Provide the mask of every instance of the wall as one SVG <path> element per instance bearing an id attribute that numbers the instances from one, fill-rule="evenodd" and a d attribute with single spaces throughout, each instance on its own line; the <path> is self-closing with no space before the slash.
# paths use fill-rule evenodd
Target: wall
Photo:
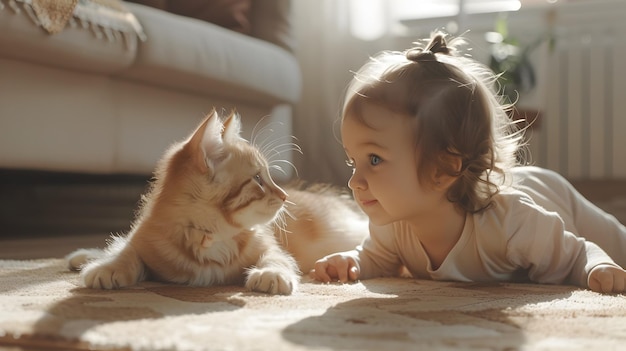
<path id="1" fill-rule="evenodd" d="M 528 8 L 507 14 L 510 35 L 527 45 L 542 37 L 554 37 L 553 47 L 547 39 L 530 55 L 537 77 L 537 85 L 531 92 L 521 93 L 517 108 L 541 111 L 540 122 L 528 133 L 531 163 L 555 170 L 572 179 L 596 179 L 615 178 L 626 179 L 626 137 L 621 136 L 626 130 L 626 118 L 622 115 L 626 108 L 626 0 L 604 0 L 584 1 L 578 0 Z M 483 62 L 488 62 L 489 45 L 483 37 L 486 32 L 493 30 L 496 16 L 491 14 L 465 17 L 464 28 L 471 29 L 463 34 L 473 47 L 472 56 Z M 422 37 L 434 28 L 445 27 L 446 20 L 421 20 L 409 23 L 405 33 L 399 37 L 398 42 L 405 42 L 410 38 Z"/>

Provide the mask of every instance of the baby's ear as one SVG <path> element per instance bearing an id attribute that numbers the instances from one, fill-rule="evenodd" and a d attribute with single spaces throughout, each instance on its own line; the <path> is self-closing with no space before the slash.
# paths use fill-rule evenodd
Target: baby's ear
<path id="1" fill-rule="evenodd" d="M 223 133 L 224 127 L 216 111 L 214 110 L 205 117 L 205 118 L 192 134 L 188 141 L 186 146 L 190 148 L 195 166 L 202 172 L 213 172 L 217 161 L 223 158 L 224 148 Z"/>
<path id="2" fill-rule="evenodd" d="M 432 179 L 433 185 L 436 190 L 447 190 L 458 178 L 462 169 L 462 161 L 461 156 L 453 152 L 441 152 L 439 156 L 439 166 L 436 166 L 432 173 Z"/>

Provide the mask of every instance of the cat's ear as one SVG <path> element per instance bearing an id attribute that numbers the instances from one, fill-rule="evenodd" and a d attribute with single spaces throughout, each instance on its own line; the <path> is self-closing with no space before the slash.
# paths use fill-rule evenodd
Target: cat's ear
<path id="1" fill-rule="evenodd" d="M 222 136 L 224 141 L 228 142 L 241 139 L 240 132 L 241 134 L 241 123 L 239 114 L 233 109 L 228 117 L 224 123 L 224 128 Z"/>
<path id="2" fill-rule="evenodd" d="M 213 170 L 216 162 L 221 159 L 224 151 L 222 136 L 224 128 L 216 111 L 214 109 L 203 121 L 191 136 L 187 144 L 192 154 L 195 165 L 204 173 Z"/>

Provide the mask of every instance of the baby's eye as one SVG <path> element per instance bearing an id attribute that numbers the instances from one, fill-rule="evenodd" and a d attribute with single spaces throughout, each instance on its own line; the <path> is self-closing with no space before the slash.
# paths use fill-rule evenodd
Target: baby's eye
<path id="1" fill-rule="evenodd" d="M 370 164 L 374 166 L 379 164 L 383 161 L 382 160 L 379 156 L 375 155 L 370 155 Z"/>
<path id="2" fill-rule="evenodd" d="M 354 161 L 350 159 L 346 159 L 345 161 L 346 165 L 350 168 L 354 168 Z"/>

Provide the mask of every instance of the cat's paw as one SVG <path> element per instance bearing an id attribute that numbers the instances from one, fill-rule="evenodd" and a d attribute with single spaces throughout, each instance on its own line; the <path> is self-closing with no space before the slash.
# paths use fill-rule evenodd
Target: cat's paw
<path id="1" fill-rule="evenodd" d="M 250 290 L 260 292 L 272 294 L 290 295 L 296 290 L 299 282 L 299 275 L 294 272 L 284 268 L 253 268 L 249 270 L 245 286 Z"/>
<path id="2" fill-rule="evenodd" d="M 104 255 L 104 251 L 100 249 L 78 249 L 69 254 L 65 258 L 69 269 L 75 271 L 79 271 L 85 265 L 90 261 L 94 260 L 103 256 Z"/>
<path id="3" fill-rule="evenodd" d="M 135 267 L 122 266 L 114 263 L 98 264 L 98 262 L 94 262 L 84 267 L 81 272 L 82 283 L 88 288 L 99 289 L 118 289 L 134 285 L 140 280 L 141 272 L 138 272 Z"/>

